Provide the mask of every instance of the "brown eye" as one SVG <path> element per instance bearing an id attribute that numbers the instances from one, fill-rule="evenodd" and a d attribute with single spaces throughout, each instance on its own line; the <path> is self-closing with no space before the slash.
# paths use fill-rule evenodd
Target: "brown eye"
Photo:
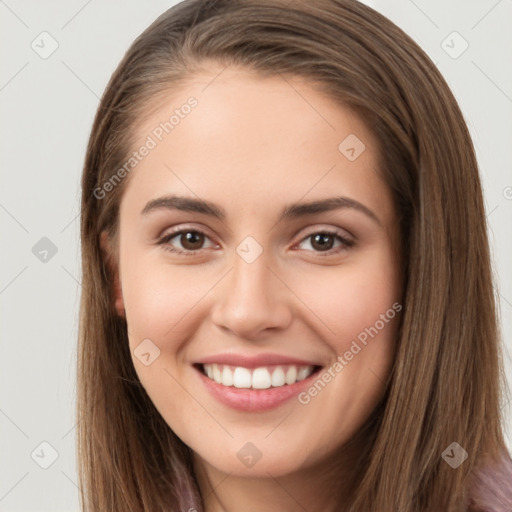
<path id="1" fill-rule="evenodd" d="M 187 229 L 182 229 L 181 231 L 177 231 L 164 236 L 159 242 L 159 244 L 163 245 L 164 249 L 174 253 L 186 255 L 194 255 L 202 250 L 206 240 L 210 240 L 209 237 L 202 232 L 197 230 Z M 210 242 L 210 247 L 214 247 L 214 243 Z"/>
<path id="2" fill-rule="evenodd" d="M 318 233 L 320 234 L 311 235 L 311 240 L 312 240 L 311 244 L 313 248 L 317 249 L 320 251 L 324 251 L 329 250 L 333 247 L 334 243 L 334 236 L 330 234 L 326 233 Z"/>
<path id="3" fill-rule="evenodd" d="M 334 255 L 348 249 L 354 245 L 354 241 L 350 240 L 338 232 L 319 231 L 311 234 L 303 239 L 300 245 L 309 242 L 310 249 L 306 248 L 309 252 L 324 253 L 322 256 Z"/>
<path id="4" fill-rule="evenodd" d="M 189 250 L 195 250 L 200 249 L 203 243 L 205 238 L 204 234 L 196 231 L 189 231 L 183 232 L 180 236 L 180 241 L 184 249 Z"/>

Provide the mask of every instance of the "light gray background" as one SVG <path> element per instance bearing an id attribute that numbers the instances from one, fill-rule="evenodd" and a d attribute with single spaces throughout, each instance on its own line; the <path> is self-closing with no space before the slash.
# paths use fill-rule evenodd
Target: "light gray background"
<path id="1" fill-rule="evenodd" d="M 70 1 L 0 0 L 0 123 L 1 159 L 0 220 L 2 231 L 0 294 L 2 319 L 0 427 L 2 431 L 0 489 L 0 511 L 70 511 L 79 509 L 75 465 L 75 356 L 80 285 L 79 241 L 79 182 L 87 140 L 98 101 L 109 78 L 132 40 L 161 13 L 178 2 L 169 0 L 127 1 L 74 0 Z M 481 167 L 497 285 L 500 297 L 507 372 L 512 383 L 512 265 L 512 152 L 512 30 L 512 0 L 399 0 L 365 1 L 394 21 L 418 42 L 435 62 L 456 95 L 471 131 Z M 49 252 L 45 263 L 32 252 L 42 237 L 50 239 L 57 249 L 55 256 Z M 39 55 L 50 50 L 53 39 L 59 46 L 47 59 Z M 512 450 L 509 413 L 507 442 Z M 54 451 L 59 455 L 46 470 L 41 467 L 53 461 Z M 46 30 L 51 36 L 39 35 Z"/>

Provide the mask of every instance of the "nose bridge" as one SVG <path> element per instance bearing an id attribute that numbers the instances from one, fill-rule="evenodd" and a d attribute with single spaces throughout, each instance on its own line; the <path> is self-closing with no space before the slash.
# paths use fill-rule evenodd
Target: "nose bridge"
<path id="1" fill-rule="evenodd" d="M 229 288 L 230 286 L 232 296 L 237 295 L 239 301 L 244 301 L 248 299 L 259 302 L 266 302 L 266 297 L 268 290 L 272 287 L 271 278 L 275 279 L 269 267 L 273 265 L 271 252 L 268 248 L 264 248 L 253 236 L 246 236 L 235 248 L 232 260 L 232 265 L 233 269 L 231 273 Z"/>
<path id="2" fill-rule="evenodd" d="M 218 325 L 226 328 L 244 337 L 251 337 L 261 330 L 278 327 L 284 327 L 291 319 L 288 302 L 286 296 L 286 288 L 274 274 L 271 268 L 273 264 L 270 252 L 265 251 L 255 240 L 246 240 L 237 247 L 232 260 L 232 268 L 216 295 L 213 317 L 213 321 Z"/>

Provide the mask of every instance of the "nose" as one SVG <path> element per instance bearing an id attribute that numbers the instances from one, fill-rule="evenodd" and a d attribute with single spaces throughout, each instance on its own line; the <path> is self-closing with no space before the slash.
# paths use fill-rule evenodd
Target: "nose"
<path id="1" fill-rule="evenodd" d="M 264 335 L 269 329 L 273 332 L 278 329 L 285 329 L 291 322 L 293 293 L 286 285 L 283 278 L 271 266 L 264 251 L 255 261 L 249 263 L 235 253 L 231 270 L 215 289 L 214 304 L 212 308 L 211 318 L 215 325 L 224 330 L 228 330 L 238 337 L 253 340 Z"/>

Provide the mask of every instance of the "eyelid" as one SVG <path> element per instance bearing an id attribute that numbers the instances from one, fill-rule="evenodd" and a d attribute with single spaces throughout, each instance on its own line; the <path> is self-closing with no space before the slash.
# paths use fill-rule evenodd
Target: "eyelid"
<path id="1" fill-rule="evenodd" d="M 162 235 L 157 236 L 157 240 L 161 240 L 162 238 L 167 237 L 174 234 L 178 234 L 185 230 L 194 231 L 205 234 L 210 238 L 212 238 L 211 232 L 205 225 L 201 224 L 178 224 L 164 231 Z"/>
<path id="2" fill-rule="evenodd" d="M 335 234 L 340 237 L 355 242 L 356 238 L 352 233 L 345 229 L 330 225 L 326 225 L 322 226 L 318 225 L 310 229 L 306 228 L 305 232 L 306 234 L 302 236 L 301 241 L 306 237 L 319 233 L 326 233 Z"/>
<path id="3" fill-rule="evenodd" d="M 317 227 L 313 226 L 310 231 L 309 228 L 305 228 L 307 234 L 303 234 L 301 239 L 298 241 L 303 241 L 304 237 L 310 236 L 310 235 L 322 232 L 334 233 L 346 239 L 348 238 L 343 234 L 346 233 L 350 239 L 357 239 L 350 231 L 334 226 L 324 226 Z M 184 230 L 197 231 L 207 235 L 212 238 L 210 231 L 204 224 L 199 224 L 199 229 L 193 224 L 178 224 L 172 228 L 169 232 L 158 236 L 157 239 L 161 239 L 171 234 L 177 234 Z"/>
<path id="4" fill-rule="evenodd" d="M 159 245 L 163 245 L 170 240 L 175 237 L 181 234 L 188 232 L 194 232 L 202 234 L 211 241 L 213 245 L 219 246 L 220 244 L 214 241 L 214 237 L 209 234 L 209 230 L 202 224 L 198 229 L 196 226 L 183 224 L 179 224 L 170 230 L 161 235 L 157 237 L 156 243 Z M 200 249 L 195 251 L 178 249 L 171 249 L 167 248 L 170 252 L 179 253 L 185 253 L 189 254 L 200 253 L 205 249 Z"/>
<path id="5" fill-rule="evenodd" d="M 347 231 L 337 227 L 330 226 L 328 227 L 311 227 L 304 233 L 300 237 L 298 241 L 294 243 L 292 247 L 296 247 L 315 234 L 326 234 L 330 236 L 337 237 L 341 240 L 342 244 L 341 249 L 347 249 L 351 247 L 355 244 L 355 237 Z M 158 245 L 164 245 L 173 238 L 188 231 L 195 232 L 202 234 L 206 237 L 211 240 L 214 245 L 219 245 L 209 234 L 209 229 L 203 225 L 199 228 L 193 225 L 179 224 L 169 231 L 158 237 Z M 164 249 L 176 254 L 185 254 L 190 255 L 199 254 L 208 248 L 203 248 L 196 250 L 171 249 L 167 247 Z M 303 251 L 308 252 L 312 252 L 322 257 L 334 256 L 340 251 L 340 247 L 324 251 Z M 348 238 L 345 234 L 349 234 Z"/>
<path id="6" fill-rule="evenodd" d="M 325 251 L 320 251 L 296 249 L 305 253 L 313 253 L 315 257 L 326 258 L 339 256 L 343 252 L 352 248 L 355 244 L 354 236 L 348 237 L 338 228 L 331 227 L 329 228 L 317 228 L 307 232 L 306 234 L 302 235 L 298 242 L 291 247 L 295 248 L 309 239 L 316 234 L 325 234 L 341 241 L 341 245 L 332 248 Z"/>

